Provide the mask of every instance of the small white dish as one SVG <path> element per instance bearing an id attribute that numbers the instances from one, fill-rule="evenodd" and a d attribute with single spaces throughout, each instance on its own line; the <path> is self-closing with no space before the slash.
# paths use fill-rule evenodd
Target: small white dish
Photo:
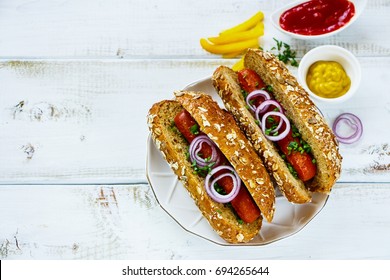
<path id="1" fill-rule="evenodd" d="M 312 99 L 328 103 L 340 103 L 345 101 L 351 98 L 356 92 L 359 87 L 361 79 L 361 67 L 359 62 L 355 56 L 349 51 L 341 47 L 333 45 L 325 45 L 314 48 L 304 55 L 302 59 L 299 64 L 298 73 L 298 79 L 300 83 L 308 93 Z M 310 67 L 313 64 L 318 61 L 333 61 L 337 62 L 342 65 L 347 74 L 351 80 L 351 86 L 347 93 L 339 97 L 335 98 L 324 98 L 317 95 L 310 90 L 307 84 L 306 79 L 307 74 Z"/>
<path id="2" fill-rule="evenodd" d="M 214 243 L 221 245 L 249 246 L 264 245 L 283 239 L 300 231 L 320 212 L 327 202 L 328 194 L 314 193 L 310 203 L 302 204 L 293 204 L 289 202 L 282 196 L 276 197 L 276 209 L 274 218 L 272 224 L 263 220 L 263 224 L 260 232 L 254 239 L 247 243 L 239 244 L 230 244 L 225 241 L 212 229 L 195 204 L 184 187 L 174 174 L 149 136 L 147 146 L 146 172 L 147 178 L 157 200 L 161 207 L 184 229 L 189 232 Z M 212 96 L 219 104 L 223 104 L 213 87 L 211 77 L 206 78 L 192 83 L 185 88 L 185 90 L 198 91 L 202 91 Z"/>
<path id="3" fill-rule="evenodd" d="M 369 0 L 349 0 L 354 4 L 355 8 L 355 14 L 347 24 L 340 28 L 332 32 L 327 33 L 319 35 L 303 35 L 290 32 L 285 30 L 280 26 L 279 21 L 280 17 L 285 11 L 290 9 L 302 3 L 310 1 L 308 0 L 300 0 L 289 4 L 277 10 L 271 14 L 271 21 L 274 26 L 281 32 L 290 36 L 297 39 L 303 39 L 308 40 L 325 38 L 338 33 L 347 28 L 357 20 L 357 19 L 362 13 L 368 1 Z"/>

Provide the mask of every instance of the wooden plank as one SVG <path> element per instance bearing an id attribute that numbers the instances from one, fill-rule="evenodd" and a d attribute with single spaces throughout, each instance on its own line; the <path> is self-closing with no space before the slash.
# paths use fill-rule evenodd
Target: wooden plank
<path id="1" fill-rule="evenodd" d="M 258 10 L 265 11 L 265 35 L 260 43 L 267 49 L 273 45 L 272 37 L 282 39 L 298 49 L 298 54 L 301 55 L 312 47 L 324 44 L 336 44 L 347 48 L 359 56 L 374 56 L 379 55 L 388 56 L 390 52 L 390 37 L 385 35 L 390 33 L 389 21 L 390 7 L 387 0 L 368 1 L 366 9 L 360 18 L 347 30 L 331 38 L 317 41 L 290 40 L 274 29 L 268 19 L 272 11 L 294 0 L 272 1 L 242 1 L 228 0 L 206 1 L 189 1 L 171 0 L 167 3 L 159 1 L 133 1 L 57 0 L 53 1 L 3 0 L 0 5 L 0 40 L 1 58 L 75 58 L 108 58 L 161 57 L 212 58 L 216 57 L 202 50 L 199 44 L 199 38 L 217 35 L 220 31 L 236 24 L 248 18 Z"/>
<path id="2" fill-rule="evenodd" d="M 146 123 L 146 115 L 152 104 L 160 100 L 172 98 L 174 89 L 180 89 L 192 81 L 188 77 L 195 79 L 203 77 L 219 65 L 219 61 L 208 63 L 204 61 L 134 60 L 122 61 L 5 61 L 0 64 L 0 79 L 2 83 L 2 90 L 0 94 L 1 113 L 0 124 L 0 152 L 1 156 L 0 169 L 0 181 L 14 183 L 34 183 L 63 182 L 68 183 L 99 182 L 114 183 L 146 181 L 144 174 L 148 129 Z"/>
<path id="3" fill-rule="evenodd" d="M 260 5 L 256 1 L 241 3 L 233 0 L 223 1 L 188 1 L 172 0 L 168 3 L 156 1 L 95 1 L 91 0 L 81 1 L 74 0 L 62 1 L 2 1 L 0 13 L 0 23 L 2 27 L 0 32 L 2 57 L 107 57 L 114 58 L 124 56 L 191 56 L 203 53 L 199 46 L 199 38 L 207 35 L 209 31 L 216 31 L 224 27 L 223 23 L 234 24 L 249 17 L 259 8 L 270 10 L 271 5 L 264 1 Z"/>
<path id="4" fill-rule="evenodd" d="M 172 92 L 176 89 L 181 89 L 188 83 L 211 74 L 217 66 L 223 63 L 230 65 L 234 61 L 220 60 L 95 60 L 91 61 L 45 60 L 31 61 L 4 61 L 0 63 L 1 92 L 0 97 L 0 183 L 6 184 L 25 183 L 44 184 L 51 183 L 55 184 L 112 183 L 146 182 L 145 173 L 146 144 L 148 132 L 146 121 L 147 112 L 153 103 L 160 100 L 172 98 Z M 383 128 L 390 126 L 390 95 L 384 90 L 390 77 L 389 68 L 390 58 L 362 58 L 363 78 L 358 94 L 350 101 L 340 106 L 318 104 L 330 124 L 339 113 L 352 112 L 361 117 L 364 124 L 364 138 L 355 145 L 341 145 L 341 151 L 344 157 L 343 173 L 341 181 L 356 182 L 390 182 L 389 130 Z"/>
<path id="5" fill-rule="evenodd" d="M 325 208 L 300 232 L 283 240 L 261 247 L 226 247 L 216 245 L 185 231 L 168 215 L 159 207 L 148 185 L 97 186 L 0 186 L 0 195 L 2 202 L 0 206 L 0 219 L 2 223 L 0 230 L 0 259 L 7 259 L 389 259 L 390 245 L 388 238 L 390 231 L 390 217 L 388 213 L 388 202 L 390 198 L 390 184 L 338 184 L 332 193 Z"/>

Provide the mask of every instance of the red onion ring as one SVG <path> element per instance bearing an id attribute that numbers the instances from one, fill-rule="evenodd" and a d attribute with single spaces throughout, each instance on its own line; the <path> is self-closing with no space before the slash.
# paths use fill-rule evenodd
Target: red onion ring
<path id="1" fill-rule="evenodd" d="M 275 100 L 270 99 L 263 102 L 256 108 L 255 113 L 255 117 L 260 123 L 261 121 L 260 114 L 264 113 L 268 109 L 270 105 L 274 105 L 275 107 L 279 109 L 279 112 L 284 113 L 284 111 L 281 105 Z M 279 129 L 282 123 L 283 122 L 280 122 L 278 127 L 277 130 Z"/>
<path id="2" fill-rule="evenodd" d="M 263 115 L 261 123 L 261 127 L 264 134 L 269 140 L 274 141 L 278 141 L 284 139 L 288 134 L 291 128 L 291 127 L 290 123 L 288 119 L 284 114 L 280 112 L 270 111 Z M 280 132 L 277 136 L 267 135 L 266 132 L 266 121 L 269 116 L 276 116 L 280 117 L 280 121 L 278 127 L 280 128 L 282 122 L 285 122 L 286 126 L 285 130 L 281 133 Z M 272 133 L 277 131 L 277 129 L 275 129 L 270 132 Z"/>
<path id="3" fill-rule="evenodd" d="M 363 126 L 361 120 L 355 115 L 351 113 L 344 113 L 340 115 L 335 119 L 335 120 L 332 127 L 334 133 L 339 142 L 347 144 L 351 144 L 357 141 L 361 138 L 363 131 Z M 340 131 L 340 125 L 341 123 L 345 123 L 347 125 L 352 129 L 353 129 L 353 133 L 349 135 L 345 136 L 342 135 Z"/>
<path id="4" fill-rule="evenodd" d="M 241 185 L 241 180 L 234 169 L 230 166 L 222 165 L 213 169 L 212 169 L 210 173 L 206 175 L 205 182 L 205 187 L 206 191 L 211 198 L 215 201 L 221 203 L 227 203 L 231 201 L 238 195 Z M 214 185 L 219 180 L 224 177 L 231 177 L 233 181 L 233 188 L 228 194 L 224 195 L 220 194 L 215 190 Z M 218 172 L 225 169 L 230 171 L 217 176 L 217 177 L 212 179 L 212 176 Z"/>
<path id="5" fill-rule="evenodd" d="M 189 153 L 191 162 L 196 162 L 199 167 L 204 167 L 211 164 L 211 163 L 215 163 L 214 166 L 218 165 L 220 160 L 219 154 L 217 150 L 217 148 L 212 140 L 205 135 L 200 135 L 195 138 L 191 143 L 189 147 Z M 198 154 L 202 148 L 202 146 L 204 143 L 210 146 L 212 151 L 212 154 L 210 159 L 206 161 L 206 159 L 205 159 L 198 155 Z"/>
<path id="6" fill-rule="evenodd" d="M 256 109 L 256 107 L 250 103 L 251 99 L 255 98 L 256 97 L 260 96 L 264 98 L 264 100 L 270 100 L 271 98 L 268 92 L 267 92 L 263 90 L 255 90 L 248 94 L 248 96 L 246 98 L 246 102 L 249 107 L 252 111 L 255 111 Z M 264 109 L 265 111 L 268 107 Z"/>

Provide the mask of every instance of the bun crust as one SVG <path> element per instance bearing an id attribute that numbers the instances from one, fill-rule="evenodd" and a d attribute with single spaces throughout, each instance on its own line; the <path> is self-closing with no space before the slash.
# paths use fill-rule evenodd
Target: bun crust
<path id="1" fill-rule="evenodd" d="M 267 139 L 255 121 L 255 119 L 246 106 L 246 102 L 241 92 L 238 80 L 237 73 L 225 66 L 221 66 L 217 68 L 212 77 L 213 83 L 224 103 L 227 110 L 231 112 L 242 130 L 251 142 L 259 156 L 263 161 L 268 171 L 272 176 L 274 180 L 285 197 L 291 202 L 300 204 L 311 201 L 311 195 L 301 180 L 297 180 L 289 171 L 283 159 L 278 155 L 278 151 L 273 143 Z"/>
<path id="2" fill-rule="evenodd" d="M 311 146 L 313 155 L 317 163 L 317 171 L 316 175 L 307 185 L 310 191 L 329 193 L 340 175 L 342 158 L 339 152 L 338 143 L 335 136 L 323 117 L 309 97 L 306 91 L 300 86 L 295 77 L 291 75 L 288 69 L 273 54 L 256 49 L 249 49 L 246 54 L 244 60 L 245 67 L 256 71 L 266 84 L 273 87 L 275 97 L 282 105 L 286 111 L 286 115 L 292 120 L 306 142 Z"/>
<path id="3" fill-rule="evenodd" d="M 206 133 L 211 140 L 216 144 L 231 164 L 247 188 L 252 197 L 267 221 L 271 222 L 275 211 L 275 191 L 269 175 L 262 162 L 256 153 L 251 144 L 237 125 L 232 115 L 221 109 L 217 103 L 208 95 L 197 92 L 192 92 L 180 91 L 175 93 L 176 99 L 192 116 L 197 122 L 202 132 Z"/>
<path id="4" fill-rule="evenodd" d="M 215 231 L 218 234 L 225 240 L 230 243 L 240 243 L 249 241 L 258 234 L 262 224 L 262 219 L 261 217 L 251 224 L 239 223 L 235 215 L 228 206 L 213 201 L 207 194 L 204 188 L 204 179 L 193 172 L 190 162 L 187 160 L 185 155 L 188 148 L 188 144 L 184 138 L 172 128 L 172 122 L 177 113 L 184 108 L 176 101 L 170 100 L 166 100 L 153 105 L 149 112 L 147 119 L 152 138 L 156 146 L 161 152 L 163 156 L 186 189 L 204 216 Z"/>

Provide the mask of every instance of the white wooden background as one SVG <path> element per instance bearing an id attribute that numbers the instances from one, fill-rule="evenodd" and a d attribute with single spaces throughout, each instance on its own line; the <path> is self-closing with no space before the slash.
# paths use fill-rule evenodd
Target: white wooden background
<path id="1" fill-rule="evenodd" d="M 75 0 L 2 0 L 0 4 L 0 259 L 332 259 L 390 259 L 390 135 L 390 92 L 388 84 L 390 77 L 390 0 L 370 0 L 362 16 L 348 29 L 331 38 L 307 42 L 287 38 L 272 28 L 268 18 L 273 10 L 292 1 L 240 0 L 197 1 Z M 146 142 L 147 137 L 146 112 L 155 101 L 171 98 L 173 90 L 183 88 L 186 84 L 209 75 L 219 64 L 232 65 L 236 60 L 225 60 L 205 52 L 199 46 L 199 38 L 210 36 L 249 17 L 258 9 L 265 12 L 265 36 L 260 41 L 265 50 L 273 47 L 273 37 L 289 43 L 301 55 L 317 45 L 334 44 L 345 47 L 357 55 L 362 66 L 363 80 L 357 96 L 348 103 L 336 106 L 318 105 L 330 123 L 337 114 L 345 111 L 354 112 L 362 118 L 365 128 L 364 138 L 355 145 L 340 147 L 345 160 L 342 177 L 332 192 L 326 207 L 309 225 L 296 235 L 263 247 L 228 247 L 218 246 L 184 231 L 158 205 L 145 177 Z"/>

